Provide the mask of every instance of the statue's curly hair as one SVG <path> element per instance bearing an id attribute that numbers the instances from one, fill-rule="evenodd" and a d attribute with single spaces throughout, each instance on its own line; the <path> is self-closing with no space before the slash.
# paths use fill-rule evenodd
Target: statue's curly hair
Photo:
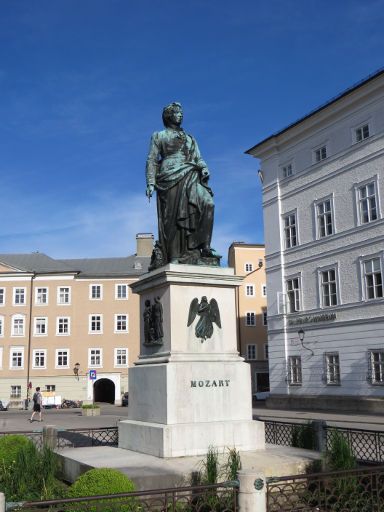
<path id="1" fill-rule="evenodd" d="M 175 110 L 182 110 L 182 105 L 177 102 L 173 102 L 163 108 L 162 118 L 164 126 L 169 126 L 171 116 Z"/>

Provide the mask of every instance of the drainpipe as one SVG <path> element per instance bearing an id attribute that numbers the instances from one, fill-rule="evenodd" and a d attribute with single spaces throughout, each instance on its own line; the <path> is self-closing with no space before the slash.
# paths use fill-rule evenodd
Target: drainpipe
<path id="1" fill-rule="evenodd" d="M 28 340 L 27 363 L 27 375 L 26 398 L 25 409 L 28 409 L 29 395 L 30 389 L 29 391 L 30 373 L 31 351 L 32 326 L 32 318 L 33 306 L 32 308 L 33 300 L 33 285 L 36 275 L 34 272 L 31 278 L 30 295 L 29 315 L 28 336 Z"/>

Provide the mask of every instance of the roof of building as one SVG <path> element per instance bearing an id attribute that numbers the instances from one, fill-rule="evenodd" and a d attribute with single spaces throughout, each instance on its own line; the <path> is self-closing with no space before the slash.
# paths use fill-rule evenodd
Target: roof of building
<path id="1" fill-rule="evenodd" d="M 384 74 L 384 68 L 380 68 L 380 69 L 371 74 L 367 77 L 361 80 L 357 83 L 348 88 L 336 96 L 326 102 L 299 119 L 280 130 L 274 133 L 255 145 L 249 149 L 245 151 L 246 154 L 250 154 L 256 149 L 262 145 L 266 142 L 280 135 L 309 118 L 333 104 L 338 101 L 342 98 L 352 93 L 369 82 L 375 79 Z"/>
<path id="2" fill-rule="evenodd" d="M 56 260 L 43 253 L 32 253 L 28 254 L 0 254 L 0 263 L 8 265 L 21 271 L 32 272 L 39 274 L 54 273 L 77 273 L 80 277 L 103 276 L 111 276 L 126 275 L 138 276 L 148 271 L 148 267 L 150 262 L 150 257 L 139 257 L 135 255 L 126 257 L 110 258 L 74 259 L 68 259 Z"/>

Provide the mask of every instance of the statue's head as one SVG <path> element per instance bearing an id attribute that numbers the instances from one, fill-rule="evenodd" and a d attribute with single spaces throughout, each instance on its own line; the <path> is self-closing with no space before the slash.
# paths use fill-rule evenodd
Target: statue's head
<path id="1" fill-rule="evenodd" d="M 148 300 L 145 300 L 145 305 L 146 307 L 150 306 L 151 302 L 150 304 L 150 300 L 146 299 Z"/>
<path id="2" fill-rule="evenodd" d="M 164 107 L 162 115 L 163 123 L 165 127 L 169 127 L 172 124 L 181 125 L 183 117 L 183 113 L 181 103 L 174 102 Z"/>

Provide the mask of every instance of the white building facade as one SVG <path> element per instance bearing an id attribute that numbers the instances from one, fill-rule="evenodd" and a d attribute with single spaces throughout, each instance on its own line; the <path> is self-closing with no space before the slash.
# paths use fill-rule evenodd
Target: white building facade
<path id="1" fill-rule="evenodd" d="M 268 404 L 282 407 L 351 409 L 365 411 L 384 411 L 384 301 L 383 294 L 384 246 L 384 71 L 380 71 L 290 126 L 259 143 L 246 152 L 261 160 L 268 297 L 268 334 L 271 395 Z"/>

